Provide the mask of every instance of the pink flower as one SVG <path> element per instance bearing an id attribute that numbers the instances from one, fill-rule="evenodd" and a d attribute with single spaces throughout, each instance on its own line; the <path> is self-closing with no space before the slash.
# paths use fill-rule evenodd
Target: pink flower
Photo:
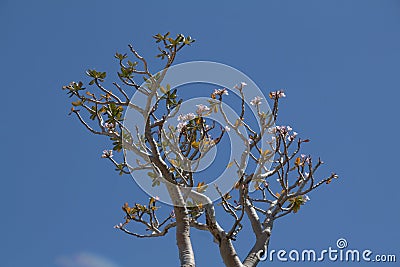
<path id="1" fill-rule="evenodd" d="M 251 105 L 256 106 L 260 104 L 261 104 L 261 100 L 264 99 L 259 96 L 257 96 L 251 100 L 250 103 Z"/>
<path id="2" fill-rule="evenodd" d="M 205 105 L 201 104 L 195 106 L 197 107 L 196 113 L 199 115 L 201 115 L 205 112 L 211 111 L 210 110 L 210 108 Z"/>

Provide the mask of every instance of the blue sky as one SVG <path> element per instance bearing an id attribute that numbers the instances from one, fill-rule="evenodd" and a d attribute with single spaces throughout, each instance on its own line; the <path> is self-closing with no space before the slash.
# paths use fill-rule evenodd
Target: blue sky
<path id="1" fill-rule="evenodd" d="M 374 1 L 370 0 L 236 1 L 151 1 L 21 1 L 1 0 L 0 5 L 1 40 L 0 45 L 0 63 L 2 102 L 1 139 L 0 234 L 1 238 L 0 265 L 5 267 L 34 266 L 81 267 L 176 266 L 178 261 L 174 235 L 150 240 L 139 240 L 123 234 L 112 227 L 122 219 L 122 203 L 148 198 L 128 176 L 119 177 L 110 165 L 100 158 L 101 151 L 108 146 L 107 140 L 90 135 L 73 117 L 68 117 L 70 103 L 61 87 L 73 80 L 84 79 L 84 71 L 89 68 L 115 72 L 114 51 L 127 51 L 127 44 L 131 43 L 155 64 L 156 49 L 150 35 L 167 32 L 191 34 L 197 41 L 192 47 L 184 50 L 176 61 L 209 60 L 224 63 L 243 71 L 266 92 L 284 88 L 288 96 L 282 103 L 279 124 L 289 124 L 303 136 L 312 139 L 305 151 L 326 161 L 323 172 L 336 171 L 341 179 L 311 194 L 311 201 L 297 214 L 285 217 L 276 223 L 270 245 L 271 249 L 298 249 L 334 247 L 338 238 L 345 237 L 351 248 L 370 249 L 377 253 L 394 253 L 400 258 L 398 192 L 400 181 L 398 170 L 398 133 L 400 129 L 398 117 L 400 44 L 400 2 L 393 0 Z M 194 231 L 192 235 L 198 266 L 222 266 L 217 248 L 209 234 Z M 236 246 L 241 258 L 247 253 L 253 237 L 249 231 L 243 231 Z M 340 266 L 326 261 L 325 265 Z"/>

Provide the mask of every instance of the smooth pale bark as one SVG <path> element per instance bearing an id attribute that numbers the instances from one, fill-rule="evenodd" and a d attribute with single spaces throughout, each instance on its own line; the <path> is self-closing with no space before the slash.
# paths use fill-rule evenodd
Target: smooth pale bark
<path id="1" fill-rule="evenodd" d="M 243 267 L 242 263 L 235 250 L 231 241 L 232 240 L 230 240 L 226 238 L 222 238 L 219 245 L 220 253 L 221 256 L 226 267 Z"/>
<path id="2" fill-rule="evenodd" d="M 169 194 L 174 205 L 174 209 L 176 222 L 176 238 L 177 246 L 179 251 L 180 265 L 182 267 L 195 267 L 195 263 L 194 254 L 190 238 L 190 220 L 187 209 L 185 206 L 185 202 L 183 198 L 182 194 L 179 188 L 175 185 L 171 183 L 167 182 L 166 184 Z"/>
<path id="3" fill-rule="evenodd" d="M 187 211 L 185 207 L 176 207 L 175 205 L 174 209 L 177 223 L 176 228 L 176 240 L 179 251 L 179 256 L 181 264 L 181 267 L 194 267 L 195 265 L 194 255 L 191 243 L 190 236 L 190 222 Z"/>
<path id="4" fill-rule="evenodd" d="M 257 266 L 260 261 L 258 258 L 264 254 L 259 252 L 262 251 L 267 254 L 267 250 L 270 238 L 270 231 L 266 230 L 264 230 L 262 234 L 258 237 L 253 247 L 248 254 L 243 263 L 243 267 L 253 267 Z"/>
<path id="5" fill-rule="evenodd" d="M 215 214 L 215 209 L 213 204 L 211 200 L 206 196 L 202 194 L 195 191 L 190 191 L 190 197 L 198 202 L 203 203 L 204 208 L 206 213 L 206 221 L 207 227 L 210 232 L 219 246 L 220 254 L 226 267 L 243 267 L 240 258 L 239 258 L 231 241 L 227 236 L 226 232 L 224 230 L 219 224 L 216 219 Z"/>
<path id="6" fill-rule="evenodd" d="M 156 142 L 152 136 L 151 129 L 150 120 L 147 120 L 146 124 L 146 128 L 145 135 L 150 145 L 153 154 L 149 156 L 150 161 L 152 162 L 166 180 L 166 186 L 170 197 L 173 202 L 176 222 L 176 240 L 179 252 L 180 263 L 181 267 L 195 267 L 194 255 L 191 243 L 190 236 L 190 219 L 187 210 L 185 206 L 185 201 L 182 196 L 182 194 L 178 186 L 174 184 L 174 180 L 173 175 L 166 164 L 162 159 L 158 150 Z"/>

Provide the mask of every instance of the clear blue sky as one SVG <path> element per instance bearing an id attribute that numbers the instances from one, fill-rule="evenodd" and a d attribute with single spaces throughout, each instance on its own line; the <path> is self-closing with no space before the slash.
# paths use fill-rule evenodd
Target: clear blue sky
<path id="1" fill-rule="evenodd" d="M 118 177 L 110 164 L 99 158 L 108 141 L 91 135 L 72 117 L 68 117 L 70 103 L 61 87 L 73 80 L 83 79 L 86 68 L 114 71 L 116 61 L 112 58 L 116 50 L 124 51 L 131 42 L 149 59 L 157 52 L 152 43 L 151 34 L 169 32 L 191 34 L 197 41 L 192 47 L 183 51 L 177 62 L 193 60 L 209 60 L 228 64 L 246 73 L 265 91 L 285 88 L 287 97 L 283 102 L 279 124 L 288 124 L 313 141 L 306 146 L 307 152 L 320 157 L 326 162 L 323 172 L 336 171 L 342 178 L 310 195 L 311 200 L 299 213 L 287 217 L 276 223 L 270 245 L 271 249 L 298 249 L 334 247 L 337 238 L 346 237 L 351 248 L 370 249 L 377 253 L 394 253 L 400 258 L 399 171 L 399 134 L 398 103 L 400 96 L 400 2 L 395 0 L 369 0 L 217 1 L 49 1 L 21 1 L 1 0 L 0 5 L 0 63 L 2 103 L 0 129 L 1 150 L 0 223 L 0 265 L 6 267 L 38 266 L 79 267 L 177 266 L 178 260 L 173 231 L 168 237 L 139 241 L 112 228 L 122 219 L 122 203 L 148 198 L 128 176 Z M 198 266 L 222 266 L 217 247 L 209 234 L 194 231 L 192 235 Z M 241 257 L 245 256 L 253 238 L 248 230 L 239 236 L 237 247 Z M 340 262 L 320 265 L 341 266 Z"/>

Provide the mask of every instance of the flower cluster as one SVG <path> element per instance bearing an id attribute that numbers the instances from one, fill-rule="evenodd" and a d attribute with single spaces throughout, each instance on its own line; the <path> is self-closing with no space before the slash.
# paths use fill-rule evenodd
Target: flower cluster
<path id="1" fill-rule="evenodd" d="M 250 102 L 251 105 L 256 106 L 260 105 L 261 104 L 261 100 L 264 99 L 259 96 L 257 96 L 253 98 Z"/>
<path id="2" fill-rule="evenodd" d="M 197 117 L 196 116 L 194 113 L 187 113 L 189 114 L 181 115 L 183 114 L 179 115 L 177 120 L 179 121 L 186 122 L 184 121 L 189 121 Z"/>
<path id="3" fill-rule="evenodd" d="M 220 96 L 221 97 L 223 95 L 229 95 L 228 92 L 228 90 L 224 88 L 225 89 L 215 89 L 213 93 L 212 92 L 211 96 L 214 100 L 216 97 L 216 96 Z"/>
<path id="4" fill-rule="evenodd" d="M 272 92 L 269 93 L 269 97 L 272 99 L 278 98 L 282 98 L 286 97 L 286 96 L 283 90 L 280 90 Z"/>
<path id="5" fill-rule="evenodd" d="M 289 126 L 276 126 L 276 130 L 282 134 L 282 135 L 286 135 L 287 134 L 291 131 L 292 131 L 292 128 Z"/>
<path id="6" fill-rule="evenodd" d="M 196 113 L 200 116 L 204 114 L 203 113 L 210 111 L 210 108 L 205 105 L 201 104 L 195 106 L 197 107 Z"/>
<path id="7" fill-rule="evenodd" d="M 104 123 L 104 127 L 107 131 L 109 133 L 114 133 L 115 131 L 115 125 L 112 123 L 106 123 L 108 122 Z"/>
<path id="8" fill-rule="evenodd" d="M 103 158 L 112 158 L 113 156 L 113 151 L 111 150 L 104 150 L 101 156 Z"/>
<path id="9" fill-rule="evenodd" d="M 182 122 L 178 123 L 178 124 L 176 128 L 178 132 L 181 132 L 183 128 L 187 125 L 187 122 Z"/>
<path id="10" fill-rule="evenodd" d="M 278 132 L 285 137 L 287 137 L 289 141 L 292 141 L 297 137 L 298 133 L 294 131 L 293 131 L 292 127 L 288 126 L 276 126 L 274 130 L 274 128 L 269 129 L 269 132 L 272 133 Z M 290 135 L 291 130 L 292 131 L 292 133 Z"/>
<path id="11" fill-rule="evenodd" d="M 197 116 L 193 113 L 189 113 L 184 115 L 183 114 L 179 115 L 177 120 L 181 122 L 179 124 L 178 122 L 177 128 L 178 132 L 182 132 L 180 131 L 186 126 L 188 122 L 196 118 Z"/>

